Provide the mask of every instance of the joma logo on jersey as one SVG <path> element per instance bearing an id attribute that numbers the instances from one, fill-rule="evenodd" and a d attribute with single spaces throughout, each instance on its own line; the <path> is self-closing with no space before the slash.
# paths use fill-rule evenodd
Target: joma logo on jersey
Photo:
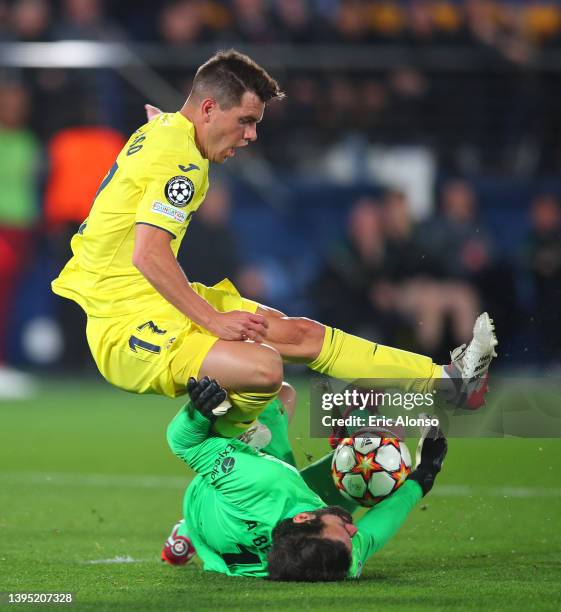
<path id="1" fill-rule="evenodd" d="M 190 163 L 189 166 L 179 165 L 178 164 L 178 168 L 182 171 L 186 173 L 191 171 L 192 170 L 199 170 L 199 167 L 196 165 L 192 163 Z"/>

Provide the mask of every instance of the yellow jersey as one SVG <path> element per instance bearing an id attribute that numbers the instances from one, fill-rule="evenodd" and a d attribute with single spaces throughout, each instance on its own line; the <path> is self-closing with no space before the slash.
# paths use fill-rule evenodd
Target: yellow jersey
<path id="1" fill-rule="evenodd" d="M 90 212 L 71 242 L 73 256 L 51 286 L 56 294 L 76 301 L 91 317 L 113 317 L 139 312 L 161 297 L 132 263 L 135 235 L 135 224 L 140 223 L 155 226 L 172 234 L 171 248 L 176 255 L 191 218 L 202 202 L 208 189 L 208 162 L 197 149 L 193 124 L 180 113 L 163 113 L 140 128 L 132 135 L 99 187 Z"/>

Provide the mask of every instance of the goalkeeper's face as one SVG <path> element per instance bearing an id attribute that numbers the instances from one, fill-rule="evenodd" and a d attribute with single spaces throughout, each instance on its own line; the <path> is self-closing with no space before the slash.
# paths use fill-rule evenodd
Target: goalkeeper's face
<path id="1" fill-rule="evenodd" d="M 262 119 L 265 105 L 255 93 L 245 91 L 239 105 L 224 110 L 217 104 L 211 108 L 206 116 L 206 142 L 204 146 L 205 157 L 211 161 L 221 163 L 234 156 L 237 148 L 246 146 L 257 139 L 257 125 Z"/>
<path id="2" fill-rule="evenodd" d="M 357 527 L 352 522 L 348 522 L 340 516 L 335 514 L 326 514 L 321 517 L 321 519 L 324 525 L 321 535 L 324 538 L 337 541 L 341 541 L 347 548 L 349 551 L 352 550 L 352 538 L 357 532 Z"/>
<path id="3" fill-rule="evenodd" d="M 294 523 L 313 522 L 319 520 L 322 526 L 320 537 L 324 539 L 333 540 L 342 542 L 350 552 L 352 549 L 352 538 L 357 532 L 357 528 L 353 523 L 352 515 L 340 507 L 335 506 L 331 506 L 307 513 L 306 512 L 296 515 L 293 519 Z"/>
<path id="4" fill-rule="evenodd" d="M 317 581 L 329 581 L 342 580 L 347 576 L 352 556 L 352 539 L 358 529 L 352 524 L 352 516 L 341 507 L 331 506 L 313 511 L 299 513 L 291 518 L 281 520 L 272 531 L 272 546 L 268 556 L 269 579 L 274 580 Z"/>

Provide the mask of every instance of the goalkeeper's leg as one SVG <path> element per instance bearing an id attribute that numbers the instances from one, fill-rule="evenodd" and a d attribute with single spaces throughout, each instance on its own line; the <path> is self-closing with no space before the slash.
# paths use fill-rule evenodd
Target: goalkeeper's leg
<path id="1" fill-rule="evenodd" d="M 290 384 L 283 382 L 281 389 L 277 398 L 270 402 L 265 409 L 259 416 L 255 424 L 238 438 L 253 448 L 260 450 L 289 464 L 295 466 L 296 464 L 288 434 L 288 425 L 295 411 L 296 397 L 296 392 Z"/>

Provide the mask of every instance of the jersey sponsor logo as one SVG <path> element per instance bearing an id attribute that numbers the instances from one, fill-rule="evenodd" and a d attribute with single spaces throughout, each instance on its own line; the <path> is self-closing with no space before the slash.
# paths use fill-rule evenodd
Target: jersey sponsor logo
<path id="1" fill-rule="evenodd" d="M 159 201 L 154 201 L 151 210 L 157 213 L 168 217 L 178 222 L 183 223 L 187 219 L 187 215 L 185 211 L 181 211 L 174 207 L 163 203 Z"/>
<path id="2" fill-rule="evenodd" d="M 192 201 L 195 193 L 195 188 L 193 182 L 188 177 L 182 176 L 176 176 L 169 180 L 166 185 L 164 191 L 167 201 L 174 206 L 181 208 L 184 207 Z"/>
<path id="3" fill-rule="evenodd" d="M 199 170 L 200 168 L 196 164 L 190 163 L 189 166 L 179 165 L 178 166 L 179 169 L 183 172 L 187 173 L 192 170 Z"/>
<path id="4" fill-rule="evenodd" d="M 221 469 L 225 474 L 229 474 L 233 469 L 235 464 L 235 458 L 233 457 L 228 457 L 223 460 L 221 465 Z"/>
<path id="5" fill-rule="evenodd" d="M 235 446 L 231 444 L 228 444 L 225 449 L 220 452 L 214 460 L 212 470 L 210 476 L 211 483 L 213 483 L 219 475 L 219 467 L 224 459 L 228 457 L 228 455 L 236 450 Z"/>

